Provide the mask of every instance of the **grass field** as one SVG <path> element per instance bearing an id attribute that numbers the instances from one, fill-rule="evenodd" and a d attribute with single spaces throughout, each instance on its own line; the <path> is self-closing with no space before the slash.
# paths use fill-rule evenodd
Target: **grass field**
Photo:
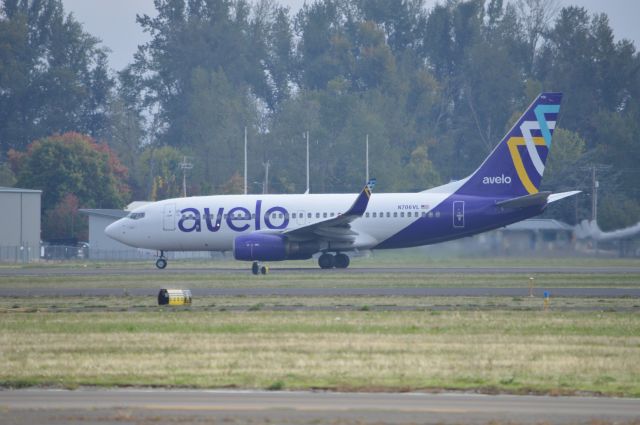
<path id="1" fill-rule="evenodd" d="M 250 274 L 224 273 L 191 274 L 187 271 L 181 275 L 171 274 L 129 275 L 125 274 L 114 274 L 79 276 L 70 275 L 34 276 L 10 276 L 0 277 L 0 288 L 70 287 L 75 288 L 109 288 L 176 287 L 181 288 L 258 287 L 433 287 L 505 287 L 528 288 L 530 277 L 534 277 L 535 288 L 588 287 L 610 287 L 631 288 L 640 286 L 640 274 L 635 273 L 623 274 L 604 274 L 592 273 L 576 274 L 556 273 L 518 274 L 497 274 L 403 273 L 399 272 L 379 273 L 345 274 L 335 271 L 324 272 L 318 269 L 318 273 L 293 273 L 279 274 L 276 270 L 266 276 L 254 276 Z"/>
<path id="2" fill-rule="evenodd" d="M 200 263 L 183 263 L 184 275 L 134 275 L 125 273 L 83 276 L 0 276 L 0 288 L 73 287 L 122 287 L 122 297 L 32 297 L 0 299 L 0 386 L 17 387 L 39 385 L 73 388 L 80 385 L 117 386 L 167 386 L 213 388 L 309 389 L 314 388 L 355 391 L 460 390 L 491 392 L 566 394 L 588 393 L 640 397 L 640 300 L 636 298 L 607 299 L 589 298 L 552 298 L 548 311 L 540 298 L 518 297 L 197 297 L 189 308 L 160 308 L 153 297 L 127 296 L 126 288 L 202 287 L 436 287 L 447 286 L 528 287 L 530 275 L 515 273 L 504 274 L 342 273 L 290 273 L 256 277 L 234 273 L 189 274 L 187 265 L 208 267 Z M 583 274 L 534 273 L 536 288 L 583 287 L 639 287 L 639 274 L 591 274 L 586 266 Z M 637 266 L 633 260 L 590 265 Z M 118 269 L 152 267 L 116 264 Z M 514 266 L 533 265 L 519 260 Z M 87 267 L 112 267 L 109 263 Z M 557 265 L 575 266 L 566 262 Z"/>
<path id="3" fill-rule="evenodd" d="M 315 310 L 338 311 L 391 311 L 395 310 L 436 311 L 454 310 L 459 311 L 487 311 L 498 310 L 521 311 L 541 311 L 545 309 L 543 297 L 426 297 L 394 296 L 367 296 L 331 297 L 320 296 L 306 297 L 284 296 L 205 296 L 195 298 L 191 306 L 178 308 L 193 312 L 236 311 L 302 311 Z M 74 296 L 72 297 L 10 297 L 0 298 L 0 313 L 52 313 L 109 312 L 159 312 L 157 301 L 154 297 L 133 296 L 89 297 Z M 619 312 L 640 313 L 640 298 L 554 298 L 550 299 L 546 309 L 550 312 L 580 311 L 603 312 Z"/>
<path id="4" fill-rule="evenodd" d="M 614 312 L 472 311 L 380 312 L 366 311 L 344 312 L 190 311 L 165 309 L 153 312 L 131 312 L 119 314 L 108 312 L 3 314 L 0 324 L 0 380 L 3 386 L 50 385 L 68 387 L 80 385 L 121 385 L 292 389 L 315 388 L 343 390 L 413 390 L 468 389 L 522 393 L 573 394 L 581 391 L 640 397 L 640 315 Z"/>

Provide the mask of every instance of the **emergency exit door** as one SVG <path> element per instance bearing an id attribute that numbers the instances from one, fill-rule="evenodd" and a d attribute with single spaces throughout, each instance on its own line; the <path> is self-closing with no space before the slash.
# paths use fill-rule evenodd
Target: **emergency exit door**
<path id="1" fill-rule="evenodd" d="M 168 231 L 174 231 L 176 224 L 175 225 L 176 219 L 176 204 L 168 204 L 164 206 L 163 219 L 163 230 Z"/>

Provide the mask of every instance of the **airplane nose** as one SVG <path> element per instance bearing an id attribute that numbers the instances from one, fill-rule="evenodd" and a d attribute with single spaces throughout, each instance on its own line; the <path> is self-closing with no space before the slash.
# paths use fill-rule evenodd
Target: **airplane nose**
<path id="1" fill-rule="evenodd" d="M 121 220 L 117 220 L 117 221 L 107 226 L 104 231 L 107 236 L 115 240 L 122 242 L 122 238 L 123 234 L 122 229 L 122 225 Z"/>

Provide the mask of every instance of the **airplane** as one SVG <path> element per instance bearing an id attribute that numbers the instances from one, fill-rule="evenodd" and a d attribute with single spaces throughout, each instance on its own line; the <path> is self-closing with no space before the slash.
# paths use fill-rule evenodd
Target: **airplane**
<path id="1" fill-rule="evenodd" d="M 560 108 L 562 93 L 541 93 L 479 167 L 466 178 L 416 193 L 372 193 L 376 180 L 370 180 L 359 194 L 263 194 L 203 196 L 169 199 L 151 203 L 133 210 L 129 215 L 109 225 L 105 230 L 108 236 L 130 246 L 156 250 L 160 253 L 155 265 L 161 270 L 167 266 L 166 251 L 232 251 L 235 259 L 252 262 L 252 274 L 268 274 L 269 268 L 262 263 L 289 260 L 306 260 L 319 253 L 318 264 L 322 269 L 347 268 L 351 262 L 348 253 L 363 250 L 404 248 L 433 244 L 460 238 L 502 227 L 541 214 L 549 204 L 577 194 L 581 191 L 554 193 L 539 190 Z"/>

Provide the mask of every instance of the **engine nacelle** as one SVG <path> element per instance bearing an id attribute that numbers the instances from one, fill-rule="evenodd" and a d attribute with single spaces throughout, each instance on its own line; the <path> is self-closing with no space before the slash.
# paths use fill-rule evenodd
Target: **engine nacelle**
<path id="1" fill-rule="evenodd" d="M 256 233 L 238 236 L 234 241 L 233 251 L 235 260 L 250 261 L 268 261 L 301 260 L 311 258 L 313 254 L 320 250 L 319 243 L 315 241 L 301 242 L 293 242 L 288 240 L 285 236 L 276 234 Z"/>

